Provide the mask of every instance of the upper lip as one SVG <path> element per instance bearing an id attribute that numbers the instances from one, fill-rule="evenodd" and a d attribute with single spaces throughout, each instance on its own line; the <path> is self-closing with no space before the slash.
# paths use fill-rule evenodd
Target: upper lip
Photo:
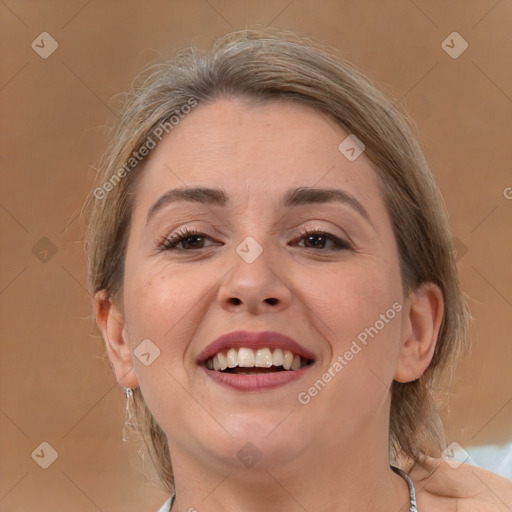
<path id="1" fill-rule="evenodd" d="M 315 360 L 314 354 L 291 338 L 283 334 L 272 331 L 253 332 L 249 331 L 239 330 L 224 334 L 208 345 L 199 355 L 197 359 L 197 363 L 204 363 L 219 352 L 227 349 L 244 347 L 253 349 L 266 348 L 279 348 L 283 350 L 288 350 L 295 354 L 300 355 L 303 359 Z"/>

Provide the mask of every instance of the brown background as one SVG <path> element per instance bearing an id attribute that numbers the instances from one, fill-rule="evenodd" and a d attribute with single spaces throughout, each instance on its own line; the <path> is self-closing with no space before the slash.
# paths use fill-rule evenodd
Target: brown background
<path id="1" fill-rule="evenodd" d="M 2 141 L 2 172 L 0 196 L 1 249 L 0 291 L 2 346 L 0 362 L 0 511 L 150 511 L 158 508 L 166 496 L 146 480 L 136 441 L 121 442 L 123 397 L 103 356 L 102 342 L 96 338 L 90 320 L 90 301 L 85 289 L 85 261 L 82 248 L 84 222 L 79 213 L 94 176 L 94 166 L 108 141 L 108 130 L 121 106 L 121 93 L 129 88 L 132 78 L 146 64 L 190 44 L 206 47 L 218 36 L 235 29 L 270 25 L 298 31 L 341 49 L 346 57 L 400 98 L 417 123 L 420 138 L 445 197 L 458 241 L 462 281 L 476 320 L 472 329 L 474 344 L 472 355 L 457 371 L 447 423 L 451 439 L 465 446 L 512 441 L 512 308 L 511 222 L 512 202 L 503 194 L 512 184 L 512 146 L 510 142 L 512 105 L 511 27 L 512 3 L 508 0 L 460 0 L 328 1 L 280 0 L 255 2 L 219 0 L 135 1 L 4 1 L 0 2 L 2 44 L 0 90 Z M 59 457 L 47 470 L 38 467 L 30 454 L 44 440 L 57 450 Z M 60 46 L 48 59 L 42 59 L 30 46 L 43 30 L 49 32 Z M 452 59 L 440 45 L 452 31 L 458 31 L 470 46 L 458 59 Z"/>

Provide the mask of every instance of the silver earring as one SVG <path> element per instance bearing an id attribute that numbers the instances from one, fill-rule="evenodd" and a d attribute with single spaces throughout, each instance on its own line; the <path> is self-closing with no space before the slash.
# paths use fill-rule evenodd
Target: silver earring
<path id="1" fill-rule="evenodd" d="M 133 403 L 133 391 L 131 387 L 127 387 L 123 389 L 126 398 L 125 415 L 122 437 L 123 441 L 129 441 L 130 437 L 129 433 L 131 429 L 132 420 L 131 407 Z"/>
<path id="2" fill-rule="evenodd" d="M 134 394 L 133 393 L 133 389 L 129 387 L 125 388 L 124 387 L 124 391 L 126 399 L 125 418 L 125 422 L 127 422 L 131 423 L 132 419 L 131 408 L 133 404 L 134 399 L 133 398 Z"/>

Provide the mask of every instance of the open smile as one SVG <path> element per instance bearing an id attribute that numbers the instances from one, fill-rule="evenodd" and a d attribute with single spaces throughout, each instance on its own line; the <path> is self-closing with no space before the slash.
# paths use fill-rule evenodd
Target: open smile
<path id="1" fill-rule="evenodd" d="M 198 362 L 204 369 L 209 377 L 222 384 L 243 391 L 260 391 L 277 387 L 300 378 L 314 363 L 314 357 L 311 353 L 291 339 L 281 334 L 272 332 L 252 333 L 245 331 L 238 331 L 220 337 L 207 348 L 199 357 Z"/>

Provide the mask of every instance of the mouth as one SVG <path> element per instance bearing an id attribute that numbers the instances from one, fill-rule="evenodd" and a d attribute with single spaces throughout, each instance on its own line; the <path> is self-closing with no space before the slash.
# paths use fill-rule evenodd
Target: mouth
<path id="1" fill-rule="evenodd" d="M 297 371 L 313 363 L 311 359 L 303 358 L 299 354 L 295 354 L 289 350 L 283 350 L 279 348 L 272 349 L 269 347 L 260 348 L 256 350 L 246 347 L 234 348 L 228 350 L 220 351 L 212 357 L 208 358 L 205 363 L 207 368 L 211 370 L 229 374 L 248 375 L 254 375 L 288 371 Z"/>
<path id="2" fill-rule="evenodd" d="M 283 385 L 299 378 L 315 363 L 315 356 L 309 351 L 290 338 L 282 334 L 270 331 L 260 332 L 236 331 L 222 336 L 209 345 L 200 355 L 197 361 L 211 379 L 223 385 L 242 391 L 261 391 Z"/>

